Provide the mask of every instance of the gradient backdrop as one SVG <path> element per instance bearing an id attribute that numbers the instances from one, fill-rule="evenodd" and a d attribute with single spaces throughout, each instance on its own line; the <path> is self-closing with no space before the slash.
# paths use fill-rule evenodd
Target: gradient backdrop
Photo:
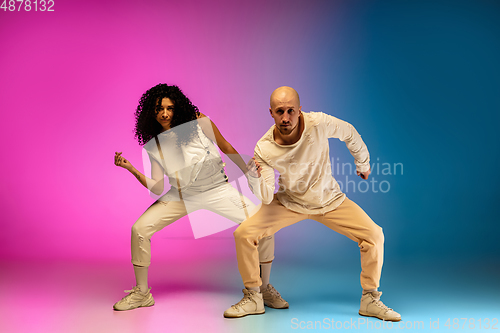
<path id="1" fill-rule="evenodd" d="M 421 310 L 410 307 L 412 295 L 419 294 L 422 308 L 436 303 L 436 311 L 457 305 L 463 317 L 499 317 L 498 288 L 500 257 L 498 249 L 500 182 L 497 171 L 500 160 L 500 5 L 499 1 L 292 1 L 154 1 L 56 1 L 52 12 L 17 11 L 0 10 L 0 77 L 1 203 L 0 282 L 15 300 L 15 293 L 40 288 L 39 274 L 55 271 L 57 276 L 70 275 L 76 289 L 87 289 L 86 281 L 101 281 L 108 308 L 134 283 L 130 261 L 130 227 L 153 200 L 132 175 L 113 164 L 114 151 L 119 151 L 142 171 L 142 152 L 133 135 L 134 111 L 141 94 L 157 83 L 177 84 L 204 114 L 209 115 L 229 142 L 242 154 L 252 155 L 254 144 L 273 123 L 268 113 L 269 95 L 277 86 L 288 85 L 298 90 L 304 111 L 322 111 L 352 123 L 361 134 L 379 171 L 371 170 L 374 184 L 360 184 L 360 178 L 333 170 L 339 182 L 352 181 L 345 192 L 385 229 L 386 253 L 381 289 L 392 295 L 390 305 L 408 317 Z M 278 233 L 273 276 L 280 291 L 296 304 L 302 301 L 294 291 L 318 283 L 310 292 L 329 304 L 321 288 L 342 291 L 344 279 L 353 289 L 344 297 L 353 309 L 345 315 L 356 319 L 359 291 L 359 252 L 355 243 L 312 221 L 303 221 Z M 231 279 L 226 302 L 214 310 L 212 331 L 221 331 L 222 311 L 241 298 L 231 229 L 195 241 L 187 217 L 154 236 L 153 262 L 163 263 L 179 274 L 175 283 L 195 275 L 208 284 L 223 286 Z M 47 320 L 30 327 L 22 318 L 26 303 L 19 301 L 18 306 L 2 309 L 6 331 L 99 331 L 96 327 L 72 326 L 71 321 L 60 327 Z M 298 314 L 273 318 L 269 313 L 246 322 L 261 330 L 260 317 L 279 331 L 290 329 L 290 319 Z M 336 162 L 353 164 L 352 158 L 342 142 L 332 140 L 330 155 Z M 479 296 L 458 305 L 454 293 Z M 38 309 L 51 309 L 45 293 Z M 197 280 L 184 286 L 187 291 L 198 288 Z M 315 317 L 314 305 L 307 314 L 306 319 Z M 105 280 L 100 279 L 104 267 L 108 269 Z M 218 219 L 207 214 L 207 224 Z M 175 323 L 178 331 L 190 330 Z M 296 274 L 296 285 L 288 273 Z M 452 311 L 442 318 L 456 316 Z"/>

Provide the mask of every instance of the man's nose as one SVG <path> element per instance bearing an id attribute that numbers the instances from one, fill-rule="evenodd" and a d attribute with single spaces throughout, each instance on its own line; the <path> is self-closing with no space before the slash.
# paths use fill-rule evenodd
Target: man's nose
<path id="1" fill-rule="evenodd" d="M 289 122 L 289 115 L 286 113 L 285 113 L 282 118 L 282 121 L 285 122 Z"/>

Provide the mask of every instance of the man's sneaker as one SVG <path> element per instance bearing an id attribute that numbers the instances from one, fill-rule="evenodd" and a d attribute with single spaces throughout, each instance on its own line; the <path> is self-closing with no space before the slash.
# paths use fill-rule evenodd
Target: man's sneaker
<path id="1" fill-rule="evenodd" d="M 361 299 L 361 303 L 360 307 L 359 314 L 363 316 L 374 317 L 386 321 L 394 321 L 396 322 L 401 320 L 401 315 L 385 305 L 380 301 L 380 297 L 382 294 L 382 292 L 374 291 L 373 292 L 369 292 L 363 295 Z"/>
<path id="2" fill-rule="evenodd" d="M 283 299 L 280 294 L 271 284 L 268 284 L 266 288 L 262 292 L 264 303 L 266 306 L 277 309 L 284 309 L 289 307 L 289 306 L 288 302 Z"/>
<path id="3" fill-rule="evenodd" d="M 150 292 L 151 288 L 150 287 L 146 293 L 141 292 L 139 287 L 134 286 L 132 290 L 126 290 L 124 291 L 130 293 L 121 299 L 121 300 L 114 304 L 113 308 L 116 310 L 121 311 L 134 309 L 140 307 L 148 307 L 154 305 L 155 303 L 151 293 Z"/>
<path id="4" fill-rule="evenodd" d="M 262 294 L 258 292 L 253 290 L 243 289 L 244 295 L 240 302 L 232 306 L 224 312 L 224 317 L 229 318 L 236 318 L 246 316 L 246 315 L 261 314 L 265 313 L 264 304 Z"/>

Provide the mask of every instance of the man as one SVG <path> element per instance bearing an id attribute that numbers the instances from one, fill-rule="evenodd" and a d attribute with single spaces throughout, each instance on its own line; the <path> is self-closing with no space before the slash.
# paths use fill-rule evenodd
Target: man
<path id="1" fill-rule="evenodd" d="M 224 317 L 240 317 L 252 314 L 260 314 L 265 312 L 261 293 L 258 292 L 262 282 L 259 276 L 259 259 L 257 247 L 261 239 L 272 235 L 282 228 L 305 219 L 313 219 L 357 242 L 360 248 L 362 272 L 360 278 L 363 290 L 359 314 L 389 321 L 398 321 L 402 319 L 398 313 L 384 305 L 380 300 L 381 293 L 377 290 L 382 269 L 384 236 L 381 228 L 373 222 L 363 210 L 343 194 L 331 173 L 328 138 L 337 138 L 344 142 L 354 157 L 358 176 L 366 180 L 370 173 L 369 154 L 366 146 L 353 126 L 332 116 L 322 113 L 302 113 L 298 94 L 292 87 L 280 87 L 272 93 L 270 101 L 270 113 L 276 123 L 256 144 L 254 160 L 258 178 L 249 178 L 250 186 L 255 195 L 263 202 L 258 212 L 241 224 L 234 233 L 239 270 L 245 286 L 243 299 L 225 311 Z M 278 194 L 274 194 L 274 168 L 280 173 Z"/>

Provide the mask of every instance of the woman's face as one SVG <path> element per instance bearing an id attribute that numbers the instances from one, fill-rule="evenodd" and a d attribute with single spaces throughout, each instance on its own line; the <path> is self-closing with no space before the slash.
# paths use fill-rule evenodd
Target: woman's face
<path id="1" fill-rule="evenodd" d="M 158 111 L 156 111 L 156 119 L 162 126 L 164 130 L 165 131 L 171 128 L 171 123 L 174 111 L 174 105 L 172 101 L 168 98 L 163 98 L 161 102 L 161 104 Z"/>

